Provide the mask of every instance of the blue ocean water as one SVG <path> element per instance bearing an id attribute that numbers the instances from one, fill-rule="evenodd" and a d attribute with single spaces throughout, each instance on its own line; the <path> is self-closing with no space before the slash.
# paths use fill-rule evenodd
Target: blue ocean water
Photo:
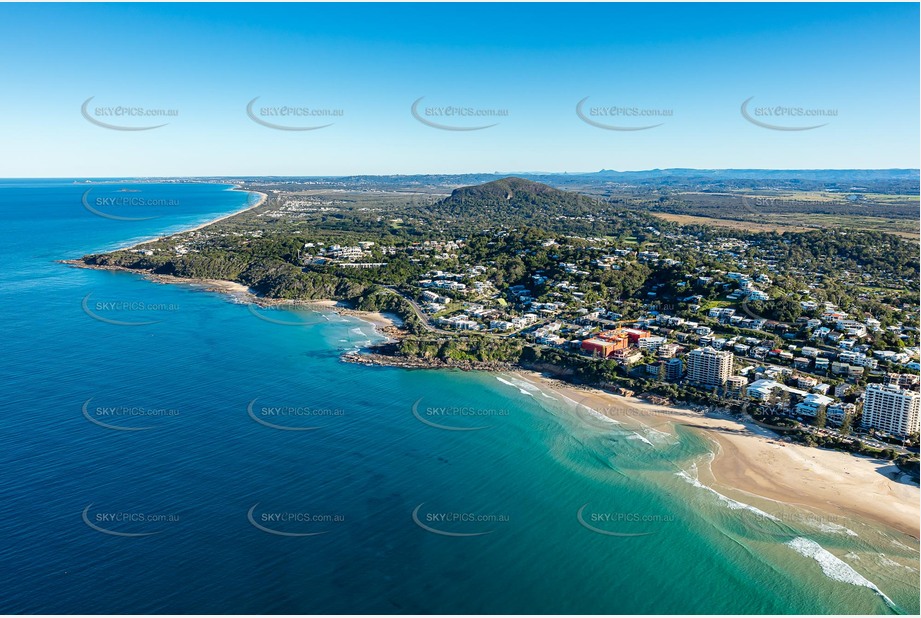
<path id="1" fill-rule="evenodd" d="M 688 429 L 661 435 L 607 422 L 576 403 L 510 375 L 372 368 L 342 363 L 339 355 L 379 338 L 368 323 L 326 312 L 259 310 L 193 285 L 161 285 L 132 274 L 77 269 L 56 262 L 185 228 L 243 208 L 249 196 L 226 185 L 0 181 L 0 216 L 4 231 L 0 292 L 4 319 L 0 437 L 0 613 L 918 613 L 918 541 L 856 521 L 833 526 L 791 520 L 729 500 L 695 481 L 694 470 L 710 456 L 707 443 Z"/>

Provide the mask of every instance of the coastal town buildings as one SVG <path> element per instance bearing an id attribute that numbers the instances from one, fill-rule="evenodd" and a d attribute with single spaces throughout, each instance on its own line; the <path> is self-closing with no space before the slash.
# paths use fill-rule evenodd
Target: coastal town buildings
<path id="1" fill-rule="evenodd" d="M 892 385 L 871 384 L 866 387 L 862 423 L 866 427 L 884 431 L 897 436 L 905 436 L 911 433 L 921 431 L 921 418 L 919 418 L 919 407 L 921 407 L 921 393 L 904 390 Z"/>
<path id="2" fill-rule="evenodd" d="M 732 373 L 733 361 L 733 354 L 728 351 L 718 351 L 710 347 L 694 349 L 687 355 L 687 380 L 705 386 L 723 386 L 727 381 Z"/>

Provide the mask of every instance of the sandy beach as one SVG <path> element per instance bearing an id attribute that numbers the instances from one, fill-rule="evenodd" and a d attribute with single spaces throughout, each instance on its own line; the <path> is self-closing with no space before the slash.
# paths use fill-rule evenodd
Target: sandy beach
<path id="1" fill-rule="evenodd" d="M 372 311 L 363 311 L 354 309 L 348 306 L 347 302 L 332 300 L 317 300 L 315 301 L 304 301 L 305 304 L 323 308 L 330 311 L 343 315 L 351 316 L 371 324 L 380 332 L 382 332 L 389 337 L 402 325 L 402 321 L 398 316 L 387 313 Z"/>
<path id="2" fill-rule="evenodd" d="M 224 215 L 215 219 L 203 223 L 197 226 L 185 230 L 179 233 L 186 233 L 199 230 L 212 225 L 226 219 L 236 216 L 245 212 L 256 208 L 264 204 L 268 196 L 264 193 L 240 187 L 234 187 L 232 190 L 255 194 L 259 196 L 259 199 L 254 203 L 238 211 Z"/>
<path id="3" fill-rule="evenodd" d="M 267 298 L 260 296 L 252 289 L 240 283 L 226 280 L 186 278 L 152 273 L 119 266 L 106 266 L 88 265 L 80 260 L 62 260 L 60 262 L 79 268 L 131 273 L 155 283 L 175 285 L 185 285 L 199 287 L 205 290 L 231 296 L 236 302 L 249 303 L 263 307 L 296 306 L 319 309 L 356 318 L 372 325 L 377 332 L 392 340 L 404 335 L 400 328 L 402 321 L 398 316 L 387 313 L 357 310 L 350 307 L 343 301 L 325 299 L 309 300 L 294 300 Z"/>
<path id="4" fill-rule="evenodd" d="M 701 433 L 713 444 L 714 457 L 709 467 L 699 467 L 700 481 L 729 497 L 750 504 L 776 515 L 784 512 L 784 506 L 802 508 L 832 520 L 855 517 L 861 520 L 877 522 L 918 539 L 921 516 L 921 491 L 917 485 L 893 480 L 890 475 L 897 469 L 891 462 L 834 451 L 781 442 L 768 431 L 732 418 L 706 415 L 686 407 L 657 405 L 635 398 L 622 397 L 599 390 L 578 387 L 531 372 L 518 372 L 519 377 L 543 388 L 548 388 L 629 426 L 643 425 L 673 434 L 675 425 L 683 425 Z"/>
<path id="5" fill-rule="evenodd" d="M 240 191 L 258 195 L 259 199 L 254 203 L 249 205 L 242 209 L 202 223 L 193 227 L 168 235 L 173 236 L 197 231 L 229 218 L 233 217 L 263 205 L 268 198 L 267 194 L 257 191 L 246 189 L 238 186 L 231 189 L 234 191 Z M 148 239 L 120 249 L 118 250 L 133 250 L 143 245 L 168 236 L 159 236 Z"/>

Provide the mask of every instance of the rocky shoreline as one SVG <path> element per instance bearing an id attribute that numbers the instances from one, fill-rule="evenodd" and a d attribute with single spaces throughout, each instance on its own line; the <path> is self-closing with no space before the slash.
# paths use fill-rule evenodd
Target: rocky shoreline
<path id="1" fill-rule="evenodd" d="M 343 362 L 353 363 L 368 366 L 380 366 L 397 367 L 407 369 L 458 369 L 464 371 L 511 371 L 521 369 L 510 363 L 465 361 L 455 361 L 439 359 L 417 358 L 403 356 L 375 351 L 387 348 L 386 343 L 385 346 L 372 347 L 370 352 L 348 352 L 340 357 Z"/>
<path id="2" fill-rule="evenodd" d="M 73 267 L 95 270 L 130 273 L 141 276 L 152 282 L 162 284 L 180 284 L 201 286 L 208 291 L 230 294 L 239 302 L 250 303 L 261 307 L 298 306 L 324 309 L 340 315 L 358 318 L 372 323 L 377 331 L 392 341 L 401 339 L 408 334 L 397 322 L 397 318 L 375 312 L 362 311 L 346 306 L 347 301 L 326 299 L 298 300 L 271 298 L 261 296 L 243 284 L 228 280 L 188 278 L 159 274 L 148 270 L 134 269 L 117 265 L 107 265 L 89 264 L 79 259 L 66 259 L 57 261 Z"/>

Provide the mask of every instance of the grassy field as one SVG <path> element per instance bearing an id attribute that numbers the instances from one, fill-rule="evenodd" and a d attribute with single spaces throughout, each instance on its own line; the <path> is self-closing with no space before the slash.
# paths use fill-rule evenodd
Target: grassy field
<path id="1" fill-rule="evenodd" d="M 919 218 L 921 202 L 916 194 L 848 193 L 830 191 L 752 190 L 739 190 L 723 192 L 683 191 L 652 201 L 634 200 L 633 206 L 668 220 L 683 224 L 707 224 L 745 230 L 778 232 L 836 228 L 882 231 L 913 240 L 919 240 Z"/>
<path id="2" fill-rule="evenodd" d="M 672 214 L 668 213 L 650 212 L 654 216 L 683 225 L 706 225 L 724 227 L 741 230 L 752 231 L 763 231 L 767 232 L 772 231 L 778 232 L 793 231 L 809 231 L 809 227 L 792 225 L 779 223 L 759 223 L 741 220 L 721 219 L 699 216 Z"/>
<path id="3" fill-rule="evenodd" d="M 735 303 L 731 301 L 725 300 L 718 300 L 712 299 L 706 301 L 702 304 L 699 312 L 704 314 L 708 313 L 710 309 L 715 308 L 724 308 L 733 306 Z"/>
<path id="4" fill-rule="evenodd" d="M 724 227 L 741 230 L 765 232 L 800 232 L 814 229 L 834 227 L 888 232 L 910 240 L 918 240 L 920 236 L 918 221 L 872 217 L 850 217 L 816 214 L 801 215 L 773 214 L 765 213 L 756 221 L 744 219 L 726 219 L 710 217 L 655 212 L 651 212 L 654 216 L 684 225 L 698 224 Z"/>
<path id="5" fill-rule="evenodd" d="M 821 214 L 811 214 L 803 216 L 779 214 L 770 214 L 765 217 L 770 221 L 785 225 L 803 224 L 813 228 L 819 227 L 824 228 L 836 227 L 887 232 L 910 239 L 919 239 L 919 221 L 899 218 L 825 215 Z"/>

